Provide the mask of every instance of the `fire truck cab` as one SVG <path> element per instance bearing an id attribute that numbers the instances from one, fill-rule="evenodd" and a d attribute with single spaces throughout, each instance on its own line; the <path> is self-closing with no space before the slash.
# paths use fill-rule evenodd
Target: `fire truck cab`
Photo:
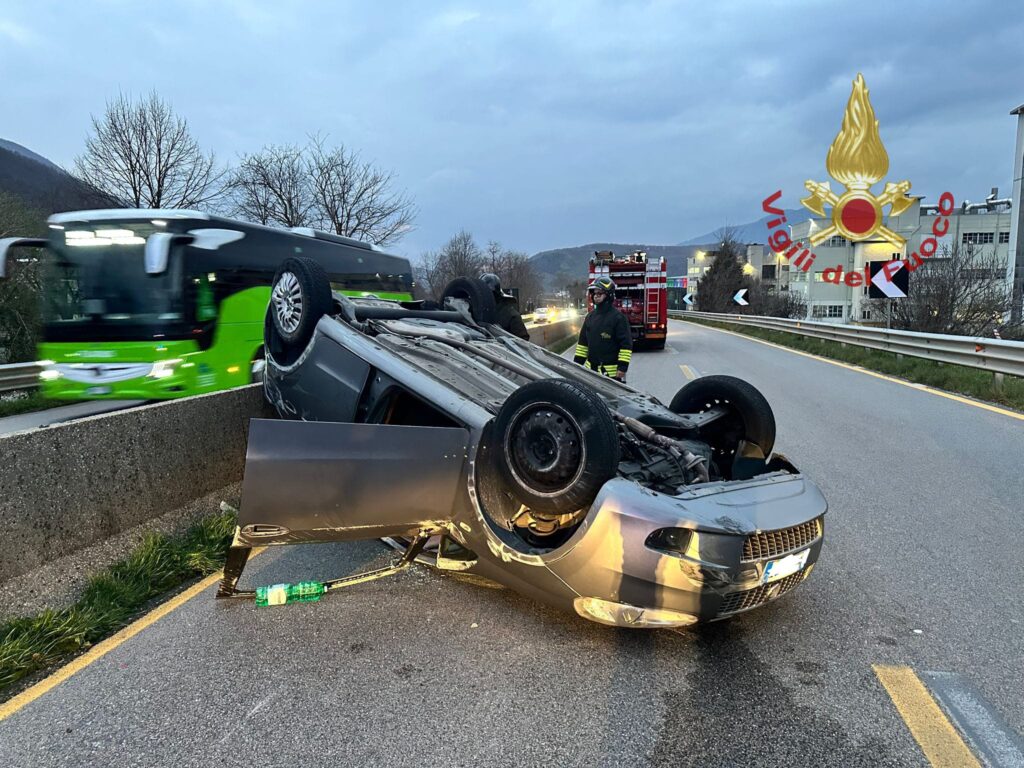
<path id="1" fill-rule="evenodd" d="M 630 323 L 635 349 L 664 349 L 667 332 L 667 265 L 663 257 L 649 258 L 646 252 L 638 251 L 622 256 L 617 256 L 611 251 L 595 251 L 589 263 L 589 272 L 587 302 L 588 311 L 593 309 L 592 290 L 594 281 L 603 274 L 608 276 L 617 284 L 615 306 L 625 314 Z"/>

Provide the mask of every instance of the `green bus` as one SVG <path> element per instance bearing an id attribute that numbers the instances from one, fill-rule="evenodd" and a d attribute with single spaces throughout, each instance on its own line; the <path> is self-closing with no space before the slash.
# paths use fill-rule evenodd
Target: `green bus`
<path id="1" fill-rule="evenodd" d="M 169 399 L 245 385 L 258 376 L 263 355 L 263 326 L 274 272 L 286 257 L 300 253 L 322 264 L 336 290 L 352 295 L 412 301 L 413 282 L 410 262 L 357 240 L 305 228 L 281 229 L 236 221 L 190 210 L 114 209 L 54 214 L 48 220 L 48 238 L 7 238 L 0 241 L 0 279 L 5 275 L 5 261 L 11 248 L 43 248 L 43 339 L 39 346 L 43 396 L 56 399 Z"/>

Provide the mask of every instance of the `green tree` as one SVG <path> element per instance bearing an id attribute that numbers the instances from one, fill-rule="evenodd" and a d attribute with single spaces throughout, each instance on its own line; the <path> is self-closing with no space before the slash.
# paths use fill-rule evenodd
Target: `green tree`
<path id="1" fill-rule="evenodd" d="M 26 362 L 36 359 L 36 345 L 41 324 L 40 309 L 41 277 L 38 261 L 29 257 L 30 251 L 19 249 L 9 253 L 7 279 L 0 281 L 0 363 Z M 45 214 L 30 208 L 19 198 L 9 193 L 0 191 L 0 237 L 23 236 L 45 236 Z"/>
<path id="2" fill-rule="evenodd" d="M 720 233 L 721 246 L 715 251 L 707 252 L 707 257 L 713 259 L 712 263 L 705 274 L 699 279 L 696 300 L 697 310 L 704 312 L 734 312 L 740 310 L 740 306 L 733 301 L 733 297 L 739 289 L 753 287 L 752 279 L 743 274 L 743 249 L 729 231 Z"/>

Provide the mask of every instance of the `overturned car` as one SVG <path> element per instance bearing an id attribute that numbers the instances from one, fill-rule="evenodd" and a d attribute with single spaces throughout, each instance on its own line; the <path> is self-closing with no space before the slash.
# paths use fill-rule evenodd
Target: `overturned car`
<path id="1" fill-rule="evenodd" d="M 316 594 L 376 578 L 420 561 L 441 569 L 475 573 L 596 622 L 623 627 L 675 627 L 731 617 L 787 594 L 809 575 L 821 550 L 827 504 L 818 488 L 781 455 L 772 453 L 776 427 L 769 404 L 752 385 L 730 376 L 708 376 L 686 383 L 668 405 L 504 332 L 494 324 L 494 297 L 483 283 L 461 277 L 447 286 L 442 307 L 336 295 L 316 261 L 289 257 L 276 275 L 265 326 L 265 395 L 281 417 L 251 422 L 239 522 L 218 596 L 253 595 L 236 587 L 252 546 L 382 538 L 405 552 L 393 567 L 314 585 Z M 286 602 L 287 589 L 268 602 Z"/>

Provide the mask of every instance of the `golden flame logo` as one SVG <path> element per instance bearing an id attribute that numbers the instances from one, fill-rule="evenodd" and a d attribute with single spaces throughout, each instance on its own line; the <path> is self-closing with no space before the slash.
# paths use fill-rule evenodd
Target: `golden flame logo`
<path id="1" fill-rule="evenodd" d="M 899 248 L 905 246 L 905 239 L 883 224 L 883 207 L 890 204 L 890 215 L 898 215 L 913 203 L 906 194 L 911 186 L 909 181 L 887 182 L 881 196 L 873 195 L 869 189 L 887 174 L 889 163 L 888 156 L 879 134 L 878 125 L 863 75 L 857 74 L 840 129 L 827 154 L 826 168 L 830 176 L 847 188 L 841 196 L 833 193 L 828 182 L 821 183 L 809 180 L 804 184 L 811 194 L 800 202 L 817 215 L 824 217 L 826 203 L 832 207 L 832 225 L 809 236 L 813 246 L 839 233 L 853 242 L 879 238 Z"/>
<path id="2" fill-rule="evenodd" d="M 849 188 L 867 188 L 881 180 L 888 171 L 888 156 L 878 132 L 878 124 L 863 77 L 858 74 L 845 112 L 841 129 L 828 151 L 826 166 L 829 175 Z"/>

